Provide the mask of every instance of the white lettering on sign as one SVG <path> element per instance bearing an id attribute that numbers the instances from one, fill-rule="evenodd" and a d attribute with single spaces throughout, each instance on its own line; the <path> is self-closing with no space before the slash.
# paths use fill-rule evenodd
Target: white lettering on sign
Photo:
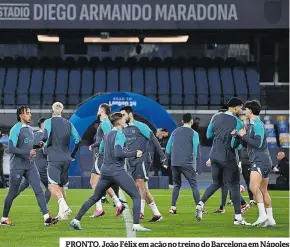
<path id="1" fill-rule="evenodd" d="M 0 20 L 30 20 L 30 11 L 29 4 L 14 4 L 4 3 L 0 3 Z"/>
<path id="2" fill-rule="evenodd" d="M 235 4 L 211 4 L 207 5 L 201 4 L 192 4 L 188 5 L 180 4 L 176 5 L 170 4 L 171 5 L 165 4 L 162 5 L 156 4 L 155 19 L 157 21 L 161 20 L 170 21 L 192 21 L 190 20 L 199 21 L 207 20 L 214 21 L 225 21 L 238 20 L 237 10 Z"/>
<path id="3" fill-rule="evenodd" d="M 72 21 L 76 20 L 85 21 L 101 21 L 105 20 L 110 21 L 179 21 L 185 22 L 192 21 L 234 21 L 238 20 L 238 14 L 235 4 L 152 4 L 81 4 L 77 5 L 73 4 L 33 4 L 33 19 L 36 20 L 63 21 Z M 26 17 L 30 15 L 28 7 L 23 6 L 25 9 L 11 9 L 13 6 L 0 6 L 0 16 L 16 16 L 21 15 Z"/>

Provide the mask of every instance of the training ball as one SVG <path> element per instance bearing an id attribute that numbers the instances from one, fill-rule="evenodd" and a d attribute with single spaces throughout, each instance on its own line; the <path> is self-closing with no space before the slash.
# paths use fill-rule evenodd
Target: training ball
<path id="1" fill-rule="evenodd" d="M 241 193 L 245 192 L 245 189 L 243 185 L 240 185 L 240 191 Z"/>

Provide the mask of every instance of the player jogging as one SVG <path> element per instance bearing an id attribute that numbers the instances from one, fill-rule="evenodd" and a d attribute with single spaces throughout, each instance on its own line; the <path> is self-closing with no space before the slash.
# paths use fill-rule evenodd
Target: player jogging
<path id="1" fill-rule="evenodd" d="M 63 186 L 68 183 L 68 171 L 70 163 L 73 159 L 79 147 L 80 138 L 78 133 L 72 123 L 71 123 L 66 119 L 61 116 L 63 111 L 63 106 L 61 102 L 57 102 L 52 105 L 52 112 L 53 110 L 52 118 L 48 119 L 44 122 L 44 129 L 45 135 L 44 139 L 46 140 L 45 147 L 45 153 L 47 154 L 48 168 L 48 172 L 49 188 L 53 197 L 57 200 L 59 205 L 59 209 L 57 217 L 60 220 L 66 220 L 72 211 L 68 206 L 66 200 L 66 195 Z M 75 143 L 75 147 L 72 153 L 69 150 L 70 140 L 70 136 L 74 137 Z"/>
<path id="2" fill-rule="evenodd" d="M 95 143 L 90 146 L 89 149 L 91 151 L 95 148 L 99 149 L 101 142 L 102 141 L 105 134 L 111 131 L 112 127 L 110 120 L 109 121 L 108 115 L 110 114 L 111 110 L 110 105 L 104 103 L 100 105 L 98 110 L 97 117 L 100 117 L 101 124 L 99 125 L 97 130 Z M 93 191 L 94 191 L 100 177 L 100 172 L 103 162 L 103 154 L 101 153 L 97 150 L 96 158 L 95 163 L 92 169 L 91 174 L 91 178 L 90 183 Z M 112 188 L 109 188 L 107 192 L 113 200 L 117 208 L 117 215 L 119 210 L 124 210 L 124 208 L 118 197 L 116 195 Z M 103 209 L 101 200 L 100 200 L 96 202 L 96 209 L 94 213 L 91 217 L 99 217 L 105 214 L 105 212 Z"/>
<path id="3" fill-rule="evenodd" d="M 142 232 L 152 231 L 143 227 L 139 224 L 140 218 L 139 220 L 140 215 L 141 199 L 135 183 L 128 173 L 126 171 L 124 166 L 125 162 L 125 158 L 132 157 L 142 157 L 142 151 L 136 150 L 132 152 L 128 152 L 124 151 L 125 137 L 121 130 L 126 126 L 126 124 L 121 113 L 113 113 L 110 118 L 114 128 L 104 136 L 100 149 L 100 153 L 104 148 L 104 161 L 101 170 L 101 175 L 93 194 L 82 206 L 77 215 L 70 223 L 71 227 L 76 230 L 82 230 L 80 223 L 80 221 L 85 213 L 89 210 L 91 206 L 101 199 L 103 193 L 113 185 L 116 184 L 130 196 L 133 202 L 133 212 L 134 218 L 133 227 L 133 231 Z"/>
<path id="4" fill-rule="evenodd" d="M 191 128 L 193 122 L 191 114 L 187 113 L 183 115 L 182 120 L 183 126 L 178 128 L 174 130 L 167 144 L 166 148 L 166 152 L 169 156 L 171 153 L 171 164 L 173 176 L 173 181 L 174 187 L 172 193 L 172 200 L 171 207 L 169 211 L 172 214 L 176 214 L 176 204 L 181 186 L 181 175 L 183 174 L 189 183 L 192 190 L 193 197 L 196 205 L 197 205 L 200 199 L 199 191 L 197 185 L 196 177 L 196 173 L 200 171 L 199 167 L 200 161 L 199 138 L 198 133 Z M 199 216 L 197 213 L 196 216 L 197 220 L 200 220 Z"/>
<path id="5" fill-rule="evenodd" d="M 250 184 L 250 189 L 253 193 L 257 203 L 259 211 L 259 216 L 256 222 L 251 225 L 256 226 L 263 224 L 265 228 L 266 227 L 275 226 L 276 223 L 273 217 L 273 212 L 271 202 L 271 198 L 269 194 L 267 189 L 269 181 L 269 174 L 272 166 L 272 162 L 270 154 L 268 148 L 266 138 L 264 123 L 260 120 L 259 116 L 261 108 L 260 101 L 255 100 L 245 102 L 246 113 L 246 117 L 250 120 L 247 130 L 244 128 L 238 131 L 238 135 L 243 141 L 247 142 L 247 149 L 251 165 Z"/>
<path id="6" fill-rule="evenodd" d="M 40 149 L 36 149 L 36 153 L 35 162 L 40 175 L 40 179 L 46 190 L 45 191 L 45 197 L 46 203 L 47 205 L 51 197 L 51 194 L 48 187 L 47 166 L 47 160 L 42 148 L 38 148 Z M 35 132 L 34 135 L 34 145 L 39 145 L 37 144 L 41 143 L 44 138 L 44 124 L 45 118 L 41 118 L 38 122 L 39 131 Z M 29 185 L 29 184 L 28 180 L 24 179 L 20 185 L 18 192 L 18 194 L 19 194 L 25 190 Z"/>
<path id="7" fill-rule="evenodd" d="M 145 200 L 150 207 L 153 213 L 153 218 L 149 221 L 152 222 L 160 221 L 163 219 L 161 214 L 158 209 L 153 197 L 150 192 L 148 186 L 148 175 L 152 158 L 150 154 L 150 141 L 152 141 L 163 163 L 166 160 L 165 155 L 159 143 L 154 134 L 149 127 L 145 124 L 135 120 L 133 114 L 133 108 L 129 106 L 124 106 L 126 107 L 121 108 L 121 112 L 128 126 L 122 131 L 126 137 L 126 149 L 130 152 L 140 150 L 143 152 L 143 156 L 139 158 L 131 157 L 127 159 L 128 163 L 128 171 L 132 176 L 136 183 L 140 193 L 141 197 L 141 207 L 140 218 L 144 219 Z"/>
<path id="8" fill-rule="evenodd" d="M 44 218 L 44 225 L 48 226 L 57 222 L 57 220 L 50 217 L 48 213 L 44 195 L 40 183 L 40 177 L 35 164 L 34 158 L 36 155 L 35 149 L 33 149 L 34 137 L 33 129 L 29 125 L 31 121 L 31 112 L 28 106 L 22 106 L 17 109 L 17 118 L 18 122 L 12 128 L 10 132 L 8 148 L 9 153 L 11 153 L 10 162 L 10 166 L 9 189 L 6 197 L 4 202 L 3 215 L 0 225 L 5 226 L 15 226 L 8 217 L 11 206 L 18 193 L 18 190 L 23 176 L 28 182 L 31 185 Z"/>

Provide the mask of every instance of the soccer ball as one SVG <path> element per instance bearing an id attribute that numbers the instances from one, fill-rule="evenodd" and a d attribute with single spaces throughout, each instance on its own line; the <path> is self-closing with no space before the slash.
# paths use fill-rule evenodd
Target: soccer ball
<path id="1" fill-rule="evenodd" d="M 240 192 L 243 193 L 245 192 L 245 189 L 243 185 L 240 185 Z"/>

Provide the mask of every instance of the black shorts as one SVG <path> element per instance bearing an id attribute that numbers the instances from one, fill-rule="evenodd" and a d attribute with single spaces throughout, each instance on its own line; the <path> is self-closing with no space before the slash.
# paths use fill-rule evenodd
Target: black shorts
<path id="1" fill-rule="evenodd" d="M 251 172 L 252 171 L 258 172 L 261 176 L 263 178 L 268 178 L 271 170 L 271 166 L 270 165 L 258 164 L 253 164 L 251 168 Z"/>
<path id="2" fill-rule="evenodd" d="M 48 182 L 51 184 L 57 184 L 62 187 L 66 185 L 68 182 L 68 171 L 70 163 L 71 162 L 48 162 L 48 168 L 47 172 L 48 178 Z"/>
<path id="3" fill-rule="evenodd" d="M 149 162 L 141 161 L 141 162 L 137 159 L 133 160 L 128 160 L 128 171 L 130 175 L 131 175 L 134 180 L 139 179 L 144 179 L 144 181 L 148 181 L 149 179 L 149 177 L 148 177 L 151 165 L 151 163 Z"/>
<path id="4" fill-rule="evenodd" d="M 98 155 L 92 168 L 91 173 L 98 174 L 100 175 L 100 171 L 103 164 L 103 157 L 102 155 Z"/>

